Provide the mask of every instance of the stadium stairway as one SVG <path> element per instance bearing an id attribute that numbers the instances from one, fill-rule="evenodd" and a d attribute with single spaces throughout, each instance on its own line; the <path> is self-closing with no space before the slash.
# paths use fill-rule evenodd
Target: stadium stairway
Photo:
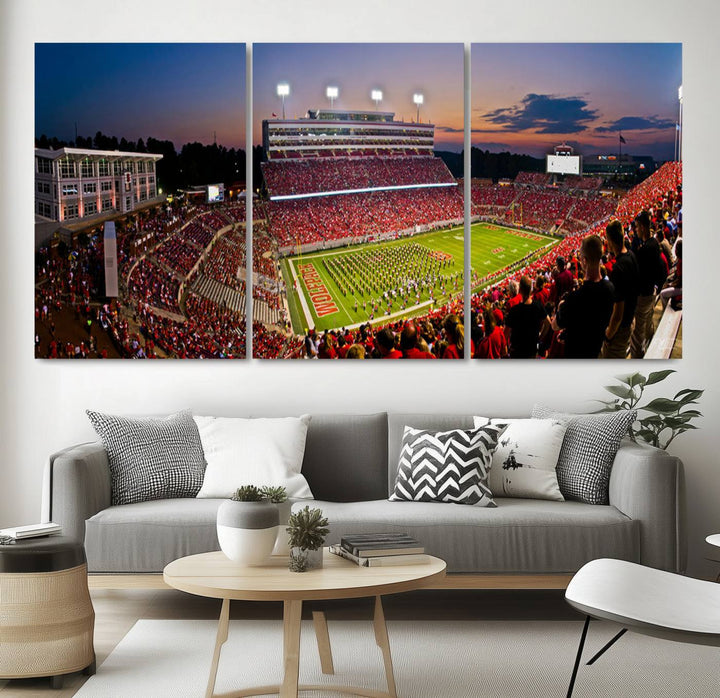
<path id="1" fill-rule="evenodd" d="M 229 310 L 240 313 L 245 313 L 245 293 L 231 288 L 211 278 L 201 275 L 193 283 L 191 290 L 199 296 L 206 298 L 218 306 L 226 306 Z"/>

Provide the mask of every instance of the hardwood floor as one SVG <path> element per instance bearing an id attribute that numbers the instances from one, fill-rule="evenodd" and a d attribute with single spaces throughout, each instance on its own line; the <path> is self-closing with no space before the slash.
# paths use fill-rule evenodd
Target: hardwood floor
<path id="1" fill-rule="evenodd" d="M 582 618 L 565 603 L 563 590 L 440 590 L 411 592 L 383 597 L 386 620 L 565 620 Z M 125 589 L 121 590 L 93 589 L 91 595 L 96 615 L 95 642 L 98 670 L 102 672 L 102 663 L 138 619 L 218 619 L 222 601 L 194 596 L 170 589 L 151 590 L 143 589 Z M 53 691 L 47 678 L 34 679 L 0 680 L 0 698 L 68 698 L 74 695 L 87 678 L 78 673 L 66 676 L 63 689 Z M 312 609 L 323 608 L 329 621 L 344 619 L 365 619 L 371 623 L 373 616 L 373 598 L 304 604 L 303 619 L 312 619 Z M 282 603 L 268 603 L 232 601 L 230 619 L 282 619 Z"/>

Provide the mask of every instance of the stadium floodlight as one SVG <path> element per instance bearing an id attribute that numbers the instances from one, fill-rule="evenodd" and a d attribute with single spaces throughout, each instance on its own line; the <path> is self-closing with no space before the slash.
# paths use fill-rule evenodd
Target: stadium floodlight
<path id="1" fill-rule="evenodd" d="M 413 96 L 413 103 L 416 105 L 417 109 L 416 122 L 419 123 L 419 116 L 420 106 L 424 103 L 424 98 L 423 94 L 419 93 L 415 93 Z"/>
<path id="2" fill-rule="evenodd" d="M 288 83 L 279 83 L 277 86 L 277 95 L 281 97 L 282 101 L 282 118 L 285 119 L 285 97 L 289 95 L 290 91 L 290 87 Z"/>
<path id="3" fill-rule="evenodd" d="M 338 97 L 339 93 L 338 87 L 334 86 L 328 86 L 326 89 L 326 95 L 331 101 L 331 110 L 334 105 L 334 99 Z"/>
<path id="4" fill-rule="evenodd" d="M 383 92 L 378 89 L 373 89 L 371 92 L 371 99 L 375 102 L 376 110 L 377 111 L 379 103 L 383 98 Z"/>

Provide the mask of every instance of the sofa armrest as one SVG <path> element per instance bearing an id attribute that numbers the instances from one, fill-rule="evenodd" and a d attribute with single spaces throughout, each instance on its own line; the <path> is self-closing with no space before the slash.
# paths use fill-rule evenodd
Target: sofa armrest
<path id="1" fill-rule="evenodd" d="M 687 559 L 687 545 L 685 527 L 685 498 L 683 465 L 680 459 L 659 449 L 625 440 L 621 443 L 612 468 L 609 486 L 609 503 L 630 518 L 640 522 L 640 562 L 645 565 L 674 572 L 684 572 Z"/>
<path id="2" fill-rule="evenodd" d="M 43 507 L 43 519 L 53 521 L 63 526 L 63 534 L 69 536 L 82 543 L 85 535 L 85 520 L 111 505 L 111 482 L 107 454 L 101 442 L 96 442 L 74 446 L 54 454 L 50 458 L 46 466 L 44 478 Z"/>

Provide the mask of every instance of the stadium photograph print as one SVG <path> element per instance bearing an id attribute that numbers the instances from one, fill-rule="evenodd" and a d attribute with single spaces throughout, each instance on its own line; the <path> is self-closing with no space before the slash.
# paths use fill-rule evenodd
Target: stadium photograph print
<path id="1" fill-rule="evenodd" d="M 254 44 L 253 49 L 253 94 L 254 184 L 257 195 L 253 207 L 253 355 L 258 358 L 379 359 L 462 359 L 464 354 L 464 244 L 463 215 L 463 44 Z"/>
<path id="2" fill-rule="evenodd" d="M 682 44 L 627 44 L 472 44 L 471 49 L 472 141 L 471 166 L 471 337 L 474 358 L 558 359 L 563 358 L 669 359 L 682 357 Z"/>
<path id="3" fill-rule="evenodd" d="M 35 45 L 35 357 L 40 358 L 246 358 L 246 343 L 245 44 L 50 44 Z"/>

